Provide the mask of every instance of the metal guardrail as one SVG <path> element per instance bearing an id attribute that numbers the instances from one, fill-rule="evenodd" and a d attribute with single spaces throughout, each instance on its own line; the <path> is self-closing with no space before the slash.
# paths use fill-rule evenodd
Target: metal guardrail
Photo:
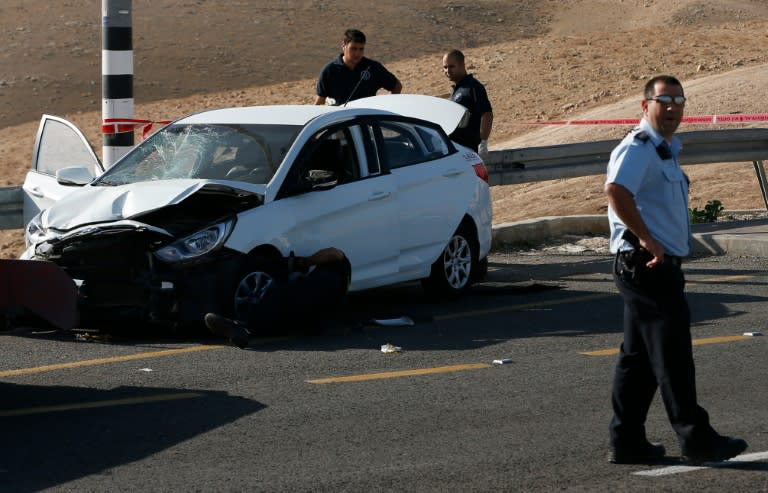
<path id="1" fill-rule="evenodd" d="M 585 176 L 597 175 L 605 173 L 611 150 L 618 144 L 618 139 L 581 143 L 491 151 L 486 162 L 489 173 L 490 186 L 513 184 Z M 763 160 L 768 158 L 768 129 L 730 129 L 728 130 L 681 132 L 675 134 L 683 141 L 684 149 L 680 157 L 681 163 L 687 165 L 712 163 L 753 162 L 764 201 L 768 209 L 768 185 Z M 0 229 L 22 228 L 23 195 L 20 186 L 5 188 L 0 188 Z"/>
<path id="2" fill-rule="evenodd" d="M 23 227 L 23 221 L 22 217 L 23 211 L 23 195 L 21 186 L 14 186 L 16 187 L 0 188 L 0 229 L 14 229 Z"/>
<path id="3" fill-rule="evenodd" d="M 503 185 L 602 174 L 606 172 L 606 167 L 612 150 L 620 140 L 606 140 L 574 144 L 492 151 L 486 161 L 490 177 L 490 185 Z M 682 132 L 676 134 L 683 143 L 684 149 L 680 156 L 681 164 L 691 165 L 697 164 L 741 162 L 761 162 L 768 157 L 768 129 L 732 129 L 730 130 Z M 761 179 L 761 188 L 765 199 L 765 173 L 758 171 L 758 179 Z"/>

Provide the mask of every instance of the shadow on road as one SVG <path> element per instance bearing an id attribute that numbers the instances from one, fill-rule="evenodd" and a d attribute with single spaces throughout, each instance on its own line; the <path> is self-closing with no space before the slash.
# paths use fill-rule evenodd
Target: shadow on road
<path id="1" fill-rule="evenodd" d="M 548 258 L 530 262 L 524 257 L 518 262 L 490 262 L 487 281 L 475 285 L 465 297 L 449 300 L 437 301 L 429 297 L 418 282 L 352 293 L 345 308 L 336 320 L 313 327 L 298 327 L 285 333 L 284 337 L 256 338 L 250 349 L 261 351 L 294 350 L 336 351 L 341 349 L 377 347 L 389 341 L 412 350 L 439 350 L 474 349 L 508 340 L 535 337 L 555 337 L 621 333 L 622 303 L 610 276 L 612 259 L 609 255 Z M 713 321 L 735 316 L 742 312 L 734 308 L 733 304 L 764 303 L 768 297 L 727 291 L 719 288 L 705 290 L 699 288 L 687 292 L 694 325 Z M 179 334 L 174 338 L 146 333 L 117 334 L 101 342 L 129 346 L 171 341 L 219 344 L 223 341 L 202 329 L 193 334 Z M 713 264 L 692 263 L 684 267 L 690 283 L 720 276 L 754 276 L 754 270 L 741 270 Z M 46 337 L 77 344 L 71 333 L 53 332 L 48 334 L 25 334 L 30 337 Z M 374 321 L 397 319 L 406 317 L 414 322 L 409 326 L 383 326 Z"/>
<path id="2" fill-rule="evenodd" d="M 0 458 L 0 491 L 27 492 L 43 490 L 144 458 L 265 408 L 263 404 L 248 399 L 231 396 L 224 392 L 196 391 L 162 388 L 121 387 L 107 390 L 62 386 L 41 386 L 0 383 L 0 440 L 3 452 Z"/>

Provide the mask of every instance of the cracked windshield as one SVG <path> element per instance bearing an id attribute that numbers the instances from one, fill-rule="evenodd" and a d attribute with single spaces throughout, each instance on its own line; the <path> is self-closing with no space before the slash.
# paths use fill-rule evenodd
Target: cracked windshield
<path id="1" fill-rule="evenodd" d="M 114 186 L 144 181 L 179 179 L 210 179 L 238 181 L 264 185 L 271 180 L 300 129 L 298 126 L 278 125 L 195 124 L 191 125 L 172 125 L 161 130 L 142 143 L 133 151 L 93 183 L 97 186 Z"/>

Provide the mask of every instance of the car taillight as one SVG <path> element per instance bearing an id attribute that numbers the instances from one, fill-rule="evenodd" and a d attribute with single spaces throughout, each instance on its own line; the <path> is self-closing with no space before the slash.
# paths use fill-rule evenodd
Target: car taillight
<path id="1" fill-rule="evenodd" d="M 477 176 L 481 179 L 487 183 L 489 182 L 489 175 L 487 169 L 483 163 L 478 163 L 473 165 L 474 170 Z"/>

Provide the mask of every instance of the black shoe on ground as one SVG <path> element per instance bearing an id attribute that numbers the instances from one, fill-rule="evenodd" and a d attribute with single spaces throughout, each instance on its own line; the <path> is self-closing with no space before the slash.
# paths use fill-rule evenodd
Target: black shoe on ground
<path id="1" fill-rule="evenodd" d="M 611 447 L 608 456 L 608 462 L 615 464 L 651 464 L 660 462 L 665 456 L 665 449 L 662 444 L 646 442 L 638 446 L 628 447 Z"/>
<path id="2" fill-rule="evenodd" d="M 207 313 L 204 318 L 205 323 L 209 330 L 216 335 L 227 338 L 235 345 L 241 349 L 245 348 L 249 345 L 250 333 L 243 323 L 212 313 Z"/>
<path id="3" fill-rule="evenodd" d="M 717 462 L 726 460 L 737 456 L 747 449 L 748 445 L 746 441 L 742 439 L 724 436 L 719 436 L 714 439 L 709 447 L 699 450 L 683 450 L 683 460 L 691 464 L 700 464 L 704 462 Z"/>

